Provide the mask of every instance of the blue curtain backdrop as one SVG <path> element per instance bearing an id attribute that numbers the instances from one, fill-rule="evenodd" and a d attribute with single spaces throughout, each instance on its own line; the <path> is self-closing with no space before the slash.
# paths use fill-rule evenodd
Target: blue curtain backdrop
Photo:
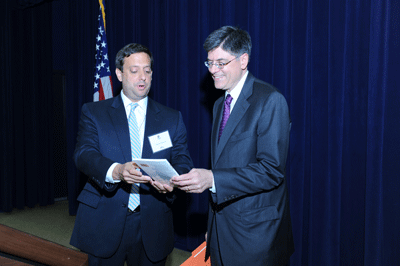
<path id="1" fill-rule="evenodd" d="M 54 125 L 52 79 L 52 57 L 50 52 L 52 47 L 51 30 L 51 6 L 48 2 L 32 8 L 26 8 L 29 4 L 25 5 L 22 1 L 1 1 L 0 8 L 0 122 L 0 211 L 10 212 L 14 208 L 33 207 L 38 204 L 43 206 L 54 203 L 54 177 L 57 171 L 54 167 Z"/>
<path id="2" fill-rule="evenodd" d="M 290 265 L 400 265 L 400 229 L 400 183 L 398 171 L 399 152 L 400 110 L 400 4 L 398 0 L 248 0 L 156 1 L 134 0 L 108 0 L 105 4 L 108 41 L 112 72 L 116 52 L 127 43 L 136 42 L 149 46 L 154 55 L 155 61 L 151 97 L 160 102 L 181 111 L 188 130 L 189 148 L 196 167 L 209 167 L 210 152 L 211 108 L 214 101 L 221 93 L 215 90 L 203 62 L 207 56 L 201 45 L 210 32 L 224 25 L 238 26 L 248 31 L 252 37 L 253 47 L 249 69 L 255 76 L 276 86 L 285 96 L 289 105 L 292 121 L 290 152 L 287 166 L 295 249 Z M 63 34 L 66 55 L 65 68 L 66 76 L 68 185 L 71 215 L 76 213 L 76 198 L 82 185 L 82 180 L 72 161 L 81 106 L 92 99 L 95 45 L 97 30 L 98 2 L 94 0 L 66 1 L 59 0 L 51 3 L 65 14 L 65 28 L 60 29 L 59 34 Z M 204 240 L 207 193 L 199 195 L 183 195 L 175 208 L 176 246 L 191 251 Z M 1 198 L 0 206 L 4 209 L 14 207 L 12 200 L 21 188 L 14 182 L 27 173 L 14 166 L 24 152 L 21 144 L 12 146 L 24 131 L 15 133 L 15 128 L 1 126 L 2 139 Z M 1 77 L 5 89 L 1 100 L 2 126 L 21 116 L 10 114 L 10 102 L 23 84 L 7 78 L 17 71 L 11 55 L 5 53 L 0 63 L 6 74 Z M 39 70 L 22 68 L 27 73 L 45 73 L 45 67 Z M 121 85 L 113 75 L 114 90 L 119 92 Z M 9 37 L 9 32 L 1 30 L 2 40 Z M 2 48 L 10 49 L 10 42 L 2 41 Z M 23 163 L 25 169 L 38 170 L 31 165 Z M 29 86 L 39 86 L 33 78 Z M 39 186 L 47 195 L 49 188 Z M 52 166 L 45 156 L 47 169 Z M 15 29 L 9 23 L 4 27 Z"/>

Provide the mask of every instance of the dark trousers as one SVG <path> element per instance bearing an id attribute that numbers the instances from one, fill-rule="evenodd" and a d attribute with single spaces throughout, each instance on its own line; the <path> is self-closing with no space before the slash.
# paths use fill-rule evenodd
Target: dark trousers
<path id="1" fill-rule="evenodd" d="M 106 259 L 102 258 L 95 257 L 89 254 L 89 266 L 124 266 L 124 262 L 126 261 L 128 266 L 165 266 L 165 260 L 155 263 L 149 260 L 145 252 L 142 241 L 141 229 L 140 220 L 140 212 L 132 213 L 127 213 L 126 222 L 124 231 L 122 239 L 120 245 L 117 250 L 115 254 L 111 257 Z"/>

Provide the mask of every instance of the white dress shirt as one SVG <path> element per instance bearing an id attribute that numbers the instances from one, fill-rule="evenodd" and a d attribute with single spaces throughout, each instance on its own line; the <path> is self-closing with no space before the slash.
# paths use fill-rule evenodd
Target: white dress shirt
<path id="1" fill-rule="evenodd" d="M 138 105 L 134 111 L 137 120 L 137 124 L 139 129 L 139 135 L 141 146 L 140 150 L 140 154 L 142 154 L 144 138 L 144 134 L 146 118 L 147 107 L 148 101 L 148 97 L 146 97 L 138 102 L 137 101 Z M 122 90 L 121 94 L 123 103 L 125 108 L 127 119 L 128 120 L 129 120 L 129 116 L 131 109 L 131 105 L 129 105 L 133 102 L 127 97 L 125 95 Z M 110 167 L 107 172 L 106 178 L 106 182 L 113 183 L 117 183 L 121 181 L 119 180 L 115 180 L 112 178 L 112 174 L 114 169 L 118 163 L 113 163 Z"/>
<path id="2" fill-rule="evenodd" d="M 225 95 L 225 99 L 228 94 L 230 94 L 233 99 L 230 105 L 230 113 L 232 113 L 232 111 L 242 90 L 243 87 L 246 79 L 248 75 L 248 71 L 246 71 L 246 72 L 234 88 L 228 93 L 226 90 Z M 213 184 L 211 188 L 210 189 L 211 192 L 216 193 L 216 189 L 214 179 L 213 180 Z"/>

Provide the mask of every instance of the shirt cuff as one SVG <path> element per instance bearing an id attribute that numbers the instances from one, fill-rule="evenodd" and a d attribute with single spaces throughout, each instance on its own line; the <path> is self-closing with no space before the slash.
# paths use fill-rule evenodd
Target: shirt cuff
<path id="1" fill-rule="evenodd" d="M 114 169 L 118 163 L 113 163 L 108 170 L 106 175 L 106 179 L 105 181 L 109 183 L 118 183 L 122 180 L 115 180 L 112 178 L 112 174 Z"/>
<path id="2" fill-rule="evenodd" d="M 208 189 L 213 193 L 216 193 L 216 189 L 214 179 L 213 180 L 213 184 L 211 188 Z"/>

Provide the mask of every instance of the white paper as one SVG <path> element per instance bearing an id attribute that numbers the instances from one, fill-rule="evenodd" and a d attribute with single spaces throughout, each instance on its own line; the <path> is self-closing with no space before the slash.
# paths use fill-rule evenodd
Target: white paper
<path id="1" fill-rule="evenodd" d="M 134 162 L 149 176 L 154 180 L 159 182 L 163 184 L 167 184 L 170 185 L 170 180 L 173 176 L 177 176 L 179 175 L 176 171 L 166 159 L 133 159 L 133 163 Z"/>

